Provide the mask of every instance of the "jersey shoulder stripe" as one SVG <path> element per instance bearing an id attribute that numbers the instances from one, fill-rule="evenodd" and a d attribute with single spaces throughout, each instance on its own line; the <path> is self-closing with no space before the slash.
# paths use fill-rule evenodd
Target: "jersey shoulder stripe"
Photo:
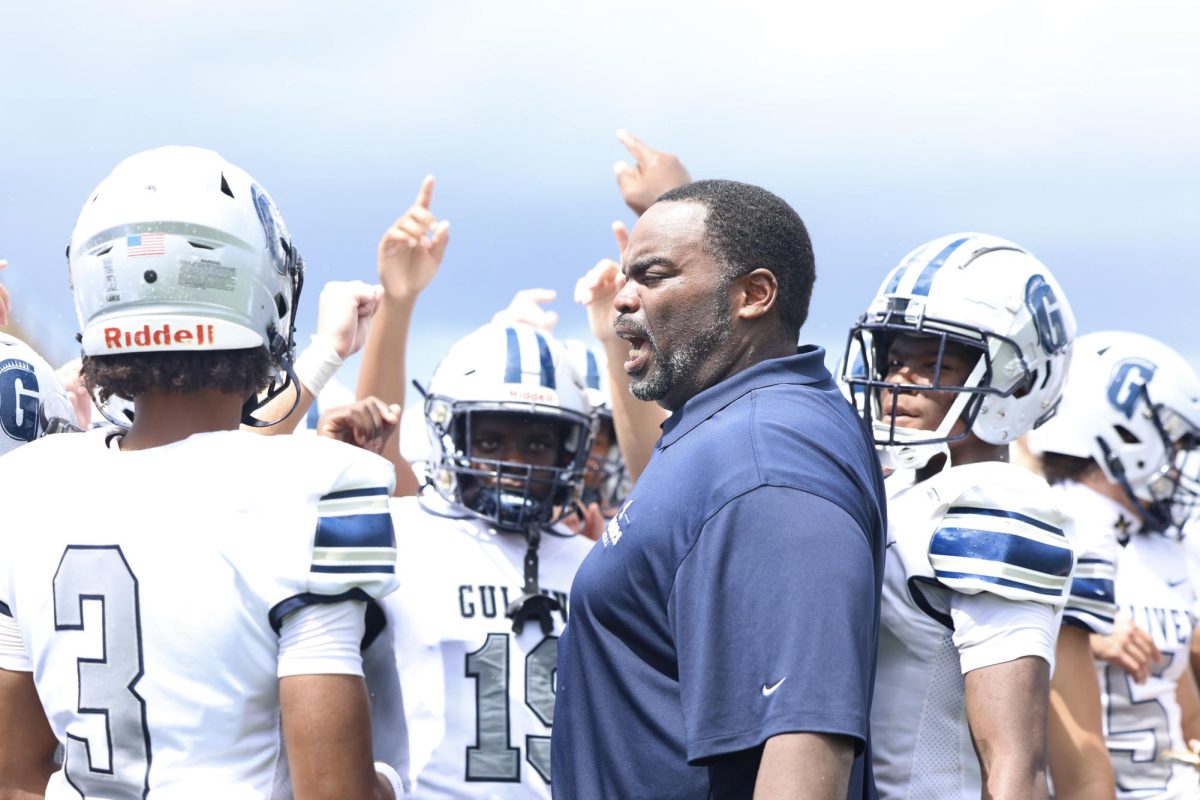
<path id="1" fill-rule="evenodd" d="M 309 578 L 309 590 L 316 593 L 341 594 L 350 586 L 362 586 L 370 595 L 394 584 L 396 549 L 395 531 L 389 506 L 390 491 L 381 485 L 340 489 L 321 496 L 317 504 L 317 524 L 314 538 Z"/>
<path id="2" fill-rule="evenodd" d="M 1064 613 L 1064 623 L 1084 628 L 1092 632 L 1106 635 L 1112 632 L 1117 608 L 1115 596 L 1116 565 L 1111 560 L 1093 557 L 1086 557 L 1078 559 L 1070 588 L 1070 594 Z"/>
<path id="3" fill-rule="evenodd" d="M 1064 600 L 1074 560 L 1072 548 L 1060 527 L 1026 513 L 981 506 L 957 505 L 949 508 L 929 541 L 929 560 L 938 581 L 955 591 L 970 594 L 988 591 L 1010 599 L 1060 605 Z"/>

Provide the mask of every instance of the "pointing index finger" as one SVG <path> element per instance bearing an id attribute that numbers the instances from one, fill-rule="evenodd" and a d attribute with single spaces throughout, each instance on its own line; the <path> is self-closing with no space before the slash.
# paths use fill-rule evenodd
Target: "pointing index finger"
<path id="1" fill-rule="evenodd" d="M 654 152 L 650 147 L 624 129 L 617 130 L 617 138 L 629 151 L 635 158 L 640 166 L 644 166 L 650 159 Z"/>
<path id="2" fill-rule="evenodd" d="M 427 175 L 423 180 L 415 201 L 415 205 L 426 209 L 430 208 L 431 201 L 435 180 L 433 175 Z"/>

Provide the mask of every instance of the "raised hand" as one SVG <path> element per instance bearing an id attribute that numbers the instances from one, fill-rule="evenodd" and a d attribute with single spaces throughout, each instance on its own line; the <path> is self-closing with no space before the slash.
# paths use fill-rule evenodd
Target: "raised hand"
<path id="1" fill-rule="evenodd" d="M 357 353 L 365 343 L 371 319 L 377 310 L 383 290 L 381 286 L 368 284 L 361 281 L 330 281 L 323 287 L 318 305 L 317 336 L 324 336 L 343 360 Z"/>
<path id="2" fill-rule="evenodd" d="M 615 314 L 612 301 L 624 282 L 620 264 L 615 260 L 606 258 L 601 260 L 577 281 L 574 292 L 575 301 L 586 308 L 590 331 L 602 343 L 619 343 L 613 329 Z M 622 222 L 613 222 L 612 228 L 619 252 L 623 253 L 630 234 Z"/>
<path id="3" fill-rule="evenodd" d="M 389 405 L 374 397 L 369 397 L 350 404 L 330 409 L 321 414 L 317 428 L 317 434 L 351 444 L 381 455 L 385 444 L 400 421 L 401 407 L 395 404 Z"/>
<path id="4" fill-rule="evenodd" d="M 635 165 L 631 166 L 623 160 L 615 163 L 614 168 L 619 188 L 627 205 L 639 216 L 662 194 L 670 190 L 691 182 L 691 177 L 679 158 L 672 154 L 655 150 L 623 129 L 619 130 L 616 137 L 629 151 L 635 159 Z"/>
<path id="5" fill-rule="evenodd" d="M 63 364 L 56 370 L 56 374 L 62 384 L 75 411 L 77 425 L 84 430 L 90 427 L 92 419 L 93 400 L 83 381 L 81 373 L 82 361 L 79 357 Z"/>
<path id="6" fill-rule="evenodd" d="M 558 293 L 550 289 L 534 289 L 519 290 L 514 296 L 508 307 L 497 312 L 493 317 L 493 322 L 501 325 L 526 324 L 551 334 L 559 319 L 558 313 L 543 308 L 541 304 L 554 301 Z"/>
<path id="7" fill-rule="evenodd" d="M 384 234 L 378 245 L 378 268 L 380 280 L 387 296 L 398 299 L 410 299 L 426 288 L 436 274 L 444 255 L 449 237 L 449 222 L 445 220 L 438 221 L 430 209 L 435 179 L 430 175 L 424 179 L 413 204 Z"/>
<path id="8" fill-rule="evenodd" d="M 0 326 L 6 325 L 8 320 L 8 316 L 11 305 L 10 298 L 7 289 L 0 283 Z M 3 270 L 7 265 L 7 261 L 0 259 L 0 270 Z"/>

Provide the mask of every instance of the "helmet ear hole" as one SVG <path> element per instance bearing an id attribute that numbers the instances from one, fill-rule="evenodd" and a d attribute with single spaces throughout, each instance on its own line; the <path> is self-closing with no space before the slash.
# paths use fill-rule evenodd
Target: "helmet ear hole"
<path id="1" fill-rule="evenodd" d="M 1123 442 L 1127 444 L 1140 444 L 1142 440 L 1127 428 L 1121 425 L 1115 425 L 1114 429 Z"/>
<path id="2" fill-rule="evenodd" d="M 222 171 L 221 178 L 220 191 L 224 194 L 232 199 L 236 199 L 231 189 L 223 172 Z"/>
<path id="3" fill-rule="evenodd" d="M 278 314 L 281 319 L 287 316 L 288 312 L 288 305 L 286 300 L 281 293 L 276 293 L 275 300 Z"/>

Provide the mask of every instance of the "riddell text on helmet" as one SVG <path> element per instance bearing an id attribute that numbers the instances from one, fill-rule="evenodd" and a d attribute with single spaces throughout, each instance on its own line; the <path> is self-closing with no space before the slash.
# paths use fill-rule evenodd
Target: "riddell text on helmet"
<path id="1" fill-rule="evenodd" d="M 139 347 L 183 345 L 213 345 L 214 325 L 197 324 L 192 328 L 184 328 L 173 330 L 169 324 L 165 324 L 153 330 L 147 323 L 139 330 L 126 330 L 114 327 L 104 327 L 104 345 L 109 350 L 131 347 Z"/>

